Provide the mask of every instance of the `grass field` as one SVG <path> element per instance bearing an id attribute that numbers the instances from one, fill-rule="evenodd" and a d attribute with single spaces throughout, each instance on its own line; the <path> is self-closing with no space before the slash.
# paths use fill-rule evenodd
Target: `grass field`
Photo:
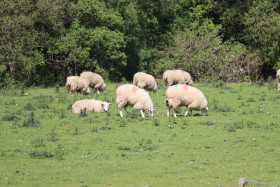
<path id="1" fill-rule="evenodd" d="M 209 109 L 208 116 L 201 116 L 199 112 L 193 112 L 195 117 L 183 116 L 187 108 L 178 108 L 177 113 L 178 118 L 166 117 L 166 109 L 164 102 L 166 88 L 160 81 L 158 93 L 150 93 L 156 110 L 153 118 L 141 118 L 132 108 L 128 108 L 129 114 L 122 119 L 119 115 L 115 99 L 115 88 L 121 84 L 108 83 L 108 91 L 99 95 L 93 94 L 89 97 L 113 103 L 109 109 L 109 113 L 92 113 L 77 115 L 71 114 L 71 105 L 77 100 L 88 97 L 71 97 L 64 87 L 59 87 L 44 88 L 36 87 L 25 90 L 28 96 L 22 96 L 22 90 L 0 90 L 0 186 L 16 185 L 21 186 L 215 186 L 231 184 L 237 184 L 240 177 L 245 177 L 251 180 L 265 182 L 280 181 L 280 93 L 276 89 L 276 82 L 253 84 L 249 83 L 227 84 L 219 81 L 192 85 L 203 91 L 209 103 Z"/>

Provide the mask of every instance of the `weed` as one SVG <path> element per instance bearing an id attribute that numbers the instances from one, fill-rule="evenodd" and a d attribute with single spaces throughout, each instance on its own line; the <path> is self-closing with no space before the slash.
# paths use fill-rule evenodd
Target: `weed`
<path id="1" fill-rule="evenodd" d="M 277 88 L 276 87 L 275 81 L 270 75 L 267 80 L 268 85 L 267 83 L 268 87 L 269 90 Z"/>
<path id="2" fill-rule="evenodd" d="M 33 103 L 28 102 L 24 107 L 25 110 L 36 110 L 36 108 L 31 104 Z"/>
<path id="3" fill-rule="evenodd" d="M 31 145 L 34 145 L 32 146 L 36 148 L 45 146 L 44 139 L 41 137 L 39 137 L 31 141 Z"/>
<path id="4" fill-rule="evenodd" d="M 88 115 L 86 111 L 86 108 L 85 108 L 80 111 L 80 115 L 78 116 L 83 117 L 87 117 Z"/>
<path id="5" fill-rule="evenodd" d="M 94 133 L 98 132 L 98 129 L 95 127 L 94 126 L 91 130 L 91 132 L 95 132 Z"/>
<path id="6" fill-rule="evenodd" d="M 129 147 L 119 146 L 118 149 L 121 150 L 130 151 L 132 149 Z"/>
<path id="7" fill-rule="evenodd" d="M 211 80 L 210 82 L 210 86 L 213 88 L 219 88 L 226 89 L 230 89 L 229 85 L 228 87 L 227 84 L 222 80 L 217 80 L 219 81 L 215 80 Z"/>
<path id="8" fill-rule="evenodd" d="M 197 124 L 202 125 L 210 126 L 214 125 L 214 123 L 210 121 L 202 121 L 204 122 L 200 122 Z"/>
<path id="9" fill-rule="evenodd" d="M 242 96 L 240 94 L 237 98 L 237 100 L 242 100 Z"/>
<path id="10" fill-rule="evenodd" d="M 103 126 L 102 125 L 101 130 L 111 130 L 112 129 L 111 126 Z"/>
<path id="11" fill-rule="evenodd" d="M 20 118 L 14 114 L 8 114 L 10 115 L 6 115 L 2 117 L 1 121 L 11 121 L 20 120 Z"/>
<path id="12" fill-rule="evenodd" d="M 72 135 L 78 135 L 79 134 L 79 130 L 78 127 L 75 127 L 74 132 L 73 131 Z"/>
<path id="13" fill-rule="evenodd" d="M 250 98 L 246 101 L 249 102 L 254 102 L 256 101 L 252 98 Z"/>
<path id="14" fill-rule="evenodd" d="M 61 119 L 66 118 L 66 115 L 64 110 L 61 110 L 59 117 Z"/>
<path id="15" fill-rule="evenodd" d="M 58 135 L 56 132 L 56 130 L 54 127 L 48 135 L 49 136 L 48 140 L 52 142 L 55 142 L 59 140 Z"/>
<path id="16" fill-rule="evenodd" d="M 273 122 L 269 122 L 265 128 L 267 130 L 272 130 L 277 127 L 278 127 L 278 123 Z"/>
<path id="17" fill-rule="evenodd" d="M 247 121 L 246 126 L 246 127 L 251 128 L 258 128 L 261 126 L 259 125 L 255 122 L 251 121 Z"/>
<path id="18" fill-rule="evenodd" d="M 137 148 L 139 148 L 141 149 L 137 151 L 144 151 L 148 150 L 151 151 L 156 149 L 158 147 L 154 145 L 153 144 L 151 139 L 144 140 L 146 139 L 141 139 L 139 142 L 139 144 Z"/>
<path id="19" fill-rule="evenodd" d="M 59 103 L 65 103 L 67 100 L 66 96 L 64 95 L 66 94 L 60 93 L 59 92 L 58 99 Z"/>
<path id="20" fill-rule="evenodd" d="M 234 111 L 229 105 L 228 107 L 226 103 L 224 106 L 219 105 L 218 101 L 215 99 L 213 99 L 212 104 L 213 108 L 212 109 L 213 111 L 222 112 L 234 112 Z"/>
<path id="21" fill-rule="evenodd" d="M 58 160 L 64 160 L 63 155 L 64 157 L 65 151 L 62 144 L 58 144 L 55 150 L 55 158 Z"/>
<path id="22" fill-rule="evenodd" d="M 131 111 L 127 113 L 127 117 L 130 118 L 135 119 L 139 117 L 139 115 L 138 111 L 134 110 Z"/>
<path id="23" fill-rule="evenodd" d="M 128 123 L 124 120 L 123 119 L 120 123 L 119 127 L 125 127 L 127 124 Z"/>
<path id="24" fill-rule="evenodd" d="M 160 124 L 159 125 L 159 120 L 158 119 L 154 119 L 153 124 L 153 126 L 159 126 Z"/>
<path id="25" fill-rule="evenodd" d="M 35 117 L 35 113 L 33 112 L 31 112 L 30 115 L 31 116 L 26 118 L 28 119 L 24 121 L 22 125 L 24 127 L 37 127 L 41 124 L 39 122 Z"/>
<path id="26" fill-rule="evenodd" d="M 60 90 L 58 89 L 60 89 L 59 84 L 56 84 L 55 89 L 56 93 L 59 93 Z"/>
<path id="27" fill-rule="evenodd" d="M 42 150 L 36 150 L 30 151 L 29 155 L 30 155 L 31 158 L 41 159 L 46 158 L 51 158 L 53 157 L 53 153 L 51 151 L 44 149 Z"/>
<path id="28" fill-rule="evenodd" d="M 254 84 L 261 87 L 265 85 L 265 80 L 262 78 L 260 79 L 255 83 L 252 83 L 253 86 Z"/>
<path id="29" fill-rule="evenodd" d="M 37 107 L 43 109 L 49 109 L 50 108 L 49 105 L 50 101 L 45 99 L 40 99 Z"/>

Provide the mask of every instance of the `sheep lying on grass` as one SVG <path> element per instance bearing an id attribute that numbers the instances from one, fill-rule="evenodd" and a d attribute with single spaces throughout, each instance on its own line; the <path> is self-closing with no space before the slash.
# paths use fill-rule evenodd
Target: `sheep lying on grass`
<path id="1" fill-rule="evenodd" d="M 80 92 L 86 94 L 90 94 L 91 92 L 89 88 L 89 82 L 82 78 L 78 76 L 69 76 L 71 77 L 67 77 L 66 81 L 66 85 L 65 85 L 67 90 L 70 92 L 70 93 L 72 97 L 73 92 L 76 91 L 78 96 L 78 92 Z"/>
<path id="2" fill-rule="evenodd" d="M 163 76 L 163 80 L 166 86 L 171 86 L 177 84 L 186 84 L 190 85 L 193 84 L 192 78 L 191 77 L 189 73 L 185 71 L 181 70 L 169 70 L 165 72 L 164 72 Z"/>
<path id="3" fill-rule="evenodd" d="M 143 112 L 144 111 L 148 113 L 149 117 L 153 117 L 153 112 L 154 110 L 152 101 L 148 93 L 144 90 L 134 85 L 129 84 L 125 84 L 118 87 L 116 91 L 116 102 L 118 106 L 120 112 L 120 116 L 123 117 L 122 108 L 124 108 L 125 112 L 127 112 L 126 107 L 129 106 L 134 106 L 132 107 L 136 110 L 140 110 L 142 117 L 146 117 L 145 116 Z"/>
<path id="4" fill-rule="evenodd" d="M 280 92 L 280 68 L 277 72 L 276 79 L 277 77 L 277 88 Z"/>
<path id="5" fill-rule="evenodd" d="M 135 74 L 133 78 L 133 85 L 138 86 L 140 88 L 146 89 L 154 92 L 154 94 L 157 90 L 157 84 L 154 77 L 151 75 L 143 72 L 139 72 Z"/>
<path id="6" fill-rule="evenodd" d="M 169 118 L 170 108 L 174 109 L 173 110 L 173 116 L 177 118 L 175 111 L 176 108 L 182 106 L 186 106 L 188 109 L 186 113 L 185 114 L 186 117 L 188 113 L 188 111 L 192 117 L 192 110 L 200 110 L 202 113 L 202 115 L 207 115 L 208 108 L 207 106 L 208 104 L 206 99 L 203 93 L 199 90 L 198 89 L 188 85 L 182 84 L 177 84 L 179 85 L 174 85 L 170 87 L 166 90 L 166 98 L 165 103 L 168 108 L 167 115 Z"/>
<path id="7" fill-rule="evenodd" d="M 80 78 L 81 77 L 85 79 L 89 82 L 89 86 L 97 91 L 98 94 L 100 94 L 99 90 L 102 91 L 106 92 L 106 85 L 102 77 L 98 74 L 91 72 L 84 72 L 80 74 Z"/>
<path id="8" fill-rule="evenodd" d="M 80 100 L 75 102 L 72 106 L 72 113 L 77 113 L 75 114 L 81 113 L 81 110 L 86 110 L 86 112 L 90 112 L 92 111 L 101 113 L 106 112 L 108 111 L 109 107 L 110 104 L 111 106 L 111 103 L 103 102 L 99 100 L 90 99 L 86 99 L 84 100 Z"/>

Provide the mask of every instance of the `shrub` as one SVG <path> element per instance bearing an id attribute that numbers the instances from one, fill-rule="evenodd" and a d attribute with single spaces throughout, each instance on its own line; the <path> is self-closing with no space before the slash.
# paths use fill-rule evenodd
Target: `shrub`
<path id="1" fill-rule="evenodd" d="M 2 121 L 11 121 L 20 120 L 20 118 L 14 114 L 10 114 L 3 116 L 1 120 Z"/>
<path id="2" fill-rule="evenodd" d="M 31 112 L 29 117 L 26 118 L 28 119 L 24 121 L 22 125 L 24 127 L 37 127 L 41 124 L 39 122 L 35 117 L 35 113 L 33 112 Z"/>
<path id="3" fill-rule="evenodd" d="M 44 149 L 42 150 L 34 150 L 29 153 L 30 157 L 33 158 L 40 159 L 47 158 L 51 158 L 53 157 L 53 153 L 51 151 Z"/>

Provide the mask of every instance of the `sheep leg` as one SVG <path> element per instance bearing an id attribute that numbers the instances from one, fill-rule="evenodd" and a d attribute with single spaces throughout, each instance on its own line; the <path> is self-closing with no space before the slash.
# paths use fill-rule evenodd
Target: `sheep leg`
<path id="1" fill-rule="evenodd" d="M 174 107 L 173 109 L 173 116 L 176 117 L 177 117 Z"/>
<path id="2" fill-rule="evenodd" d="M 190 116 L 194 117 L 193 116 L 192 111 L 193 110 L 189 109 L 188 110 L 190 114 Z"/>
<path id="3" fill-rule="evenodd" d="M 189 111 L 187 110 L 184 116 L 187 116 Z"/>
<path id="4" fill-rule="evenodd" d="M 168 107 L 167 113 L 167 117 L 171 116 L 170 115 L 170 107 Z"/>
<path id="5" fill-rule="evenodd" d="M 280 80 L 278 80 L 278 91 L 280 91 Z"/>
<path id="6" fill-rule="evenodd" d="M 124 109 L 125 113 L 127 113 L 127 108 L 125 106 Z"/>
<path id="7" fill-rule="evenodd" d="M 96 90 L 97 94 L 100 94 L 99 90 L 97 88 Z"/>
<path id="8" fill-rule="evenodd" d="M 122 109 L 120 108 L 119 107 L 120 116 L 123 117 Z"/>
<path id="9" fill-rule="evenodd" d="M 143 112 L 143 110 L 140 110 L 142 117 L 146 117 L 145 116 Z"/>

